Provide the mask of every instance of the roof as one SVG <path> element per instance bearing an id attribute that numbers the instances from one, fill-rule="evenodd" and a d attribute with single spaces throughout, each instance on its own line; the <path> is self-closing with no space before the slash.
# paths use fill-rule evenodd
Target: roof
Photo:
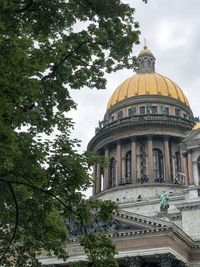
<path id="1" fill-rule="evenodd" d="M 117 103 L 128 98 L 134 97 L 136 96 L 155 95 L 159 95 L 173 98 L 180 101 L 185 104 L 189 106 L 189 103 L 186 97 L 179 86 L 171 80 L 168 78 L 164 76 L 157 73 L 151 72 L 153 73 L 141 73 L 133 76 L 127 79 L 117 87 L 117 88 L 112 95 L 109 101 L 107 106 L 107 110 Z"/>
<path id="2" fill-rule="evenodd" d="M 147 46 L 144 46 L 144 47 L 140 52 L 138 56 L 138 58 L 145 56 L 150 56 L 154 58 L 154 57 L 150 49 L 147 48 Z"/>

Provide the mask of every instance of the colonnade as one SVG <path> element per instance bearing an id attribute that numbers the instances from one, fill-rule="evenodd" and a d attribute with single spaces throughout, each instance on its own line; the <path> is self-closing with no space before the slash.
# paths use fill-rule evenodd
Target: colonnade
<path id="1" fill-rule="evenodd" d="M 104 154 L 105 158 L 108 163 L 108 165 L 102 170 L 99 163 L 94 166 L 94 173 L 95 181 L 93 189 L 93 195 L 97 194 L 109 188 L 109 164 L 110 156 L 109 145 L 104 147 Z M 194 183 L 192 167 L 192 153 L 189 151 L 187 155 L 184 155 L 181 148 L 180 149 L 181 176 L 184 176 L 184 181 L 185 185 L 189 185 Z M 164 153 L 163 157 L 164 173 L 164 181 L 167 183 L 174 183 L 173 179 L 175 179 L 172 172 L 171 168 L 170 155 L 170 139 L 168 136 L 164 136 L 163 143 L 163 149 Z M 116 172 L 115 187 L 117 187 L 123 183 L 123 179 L 125 176 L 125 160 L 122 156 L 122 142 L 117 140 L 116 145 Z M 131 180 L 130 182 L 134 184 L 138 182 L 137 175 L 137 148 L 136 148 L 138 140 L 134 137 L 130 139 L 131 155 Z M 153 136 L 147 136 L 147 153 L 148 167 L 147 171 L 149 181 L 154 181 L 153 164 Z"/>

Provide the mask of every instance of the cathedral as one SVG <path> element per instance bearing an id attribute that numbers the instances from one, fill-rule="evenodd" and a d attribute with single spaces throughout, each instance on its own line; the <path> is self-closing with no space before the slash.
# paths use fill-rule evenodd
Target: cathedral
<path id="1" fill-rule="evenodd" d="M 93 199 L 111 200 L 119 204 L 120 209 L 119 213 L 113 215 L 113 219 L 107 226 L 106 231 L 116 246 L 118 253 L 117 258 L 120 267 L 176 267 L 181 266 L 200 267 L 200 123 L 196 123 L 188 100 L 181 88 L 169 78 L 155 72 L 155 57 L 145 44 L 138 56 L 138 69 L 137 74 L 127 79 L 118 86 L 111 96 L 103 119 L 95 130 L 95 135 L 88 144 L 88 150 L 93 151 L 105 157 L 108 164 L 103 168 L 99 163 L 94 168 Z M 70 256 L 69 261 L 76 261 L 86 259 L 75 237 L 73 238 L 69 250 Z M 67 266 L 55 259 L 54 266 Z M 47 259 L 43 259 L 43 264 L 48 263 Z"/>

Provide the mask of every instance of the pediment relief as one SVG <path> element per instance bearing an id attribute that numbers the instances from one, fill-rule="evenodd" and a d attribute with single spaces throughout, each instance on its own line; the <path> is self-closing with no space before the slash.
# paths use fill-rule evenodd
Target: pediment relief
<path id="1" fill-rule="evenodd" d="M 112 219 L 105 223 L 97 219 L 94 220 L 91 225 L 88 225 L 86 226 L 87 232 L 91 232 L 95 233 L 100 232 L 112 233 L 113 234 L 118 232 L 129 231 L 144 230 L 145 228 L 142 224 L 140 227 L 140 225 L 132 223 L 121 221 L 115 218 L 112 218 Z M 78 227 L 74 225 L 71 223 L 67 225 L 67 226 L 71 236 L 73 237 L 84 234 L 84 229 L 80 226 Z"/>
<path id="2" fill-rule="evenodd" d="M 134 213 L 121 212 L 117 214 L 113 214 L 113 215 L 112 219 L 107 222 L 106 223 L 99 220 L 100 219 L 94 216 L 93 221 L 91 224 L 83 228 L 84 227 L 74 225 L 73 222 L 67 222 L 67 227 L 71 236 L 71 237 L 75 237 L 79 235 L 83 235 L 86 227 L 88 233 L 89 232 L 105 232 L 109 234 L 113 234 L 121 232 L 127 232 L 131 231 L 132 232 L 149 231 L 163 228 L 167 227 L 169 223 L 155 219 L 139 215 Z"/>

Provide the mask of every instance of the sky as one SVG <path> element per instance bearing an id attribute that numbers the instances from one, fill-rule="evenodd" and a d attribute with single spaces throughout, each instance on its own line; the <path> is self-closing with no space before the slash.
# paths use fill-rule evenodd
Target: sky
<path id="1" fill-rule="evenodd" d="M 147 41 L 147 45 L 150 49 L 156 58 L 156 72 L 166 76 L 179 85 L 189 100 L 190 106 L 195 116 L 200 116 L 200 14 L 200 0 L 148 0 L 147 5 L 141 0 L 122 0 L 122 2 L 128 3 L 136 9 L 135 14 L 135 19 L 139 22 L 141 34 L 140 37 L 140 45 L 133 47 L 133 54 L 137 55 L 144 45 L 144 37 Z M 75 129 L 72 136 L 81 140 L 81 151 L 86 150 L 88 142 L 94 135 L 99 120 L 102 120 L 105 113 L 107 104 L 111 95 L 119 84 L 135 73 L 131 70 L 123 70 L 107 75 L 106 74 L 107 82 L 106 90 L 100 90 L 84 88 L 80 90 L 75 90 L 71 91 L 71 96 L 77 104 L 77 110 L 70 113 L 75 123 Z"/>

